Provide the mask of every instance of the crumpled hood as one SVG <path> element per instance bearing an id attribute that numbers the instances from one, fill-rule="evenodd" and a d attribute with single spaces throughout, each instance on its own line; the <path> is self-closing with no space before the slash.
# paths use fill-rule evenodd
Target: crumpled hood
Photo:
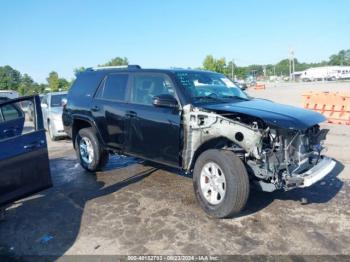
<path id="1" fill-rule="evenodd" d="M 213 111 L 222 112 L 227 112 L 238 113 L 253 116 L 261 119 L 268 124 L 277 126 L 282 128 L 295 129 L 306 129 L 327 119 L 324 116 L 316 112 L 292 106 L 276 103 L 268 100 L 260 99 L 252 99 L 247 101 L 240 101 L 232 103 L 209 104 L 201 106 L 205 109 Z"/>

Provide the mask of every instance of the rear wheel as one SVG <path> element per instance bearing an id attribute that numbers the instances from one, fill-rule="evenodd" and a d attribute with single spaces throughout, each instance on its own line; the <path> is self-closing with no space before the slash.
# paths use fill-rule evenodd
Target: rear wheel
<path id="1" fill-rule="evenodd" d="M 76 153 L 82 167 L 90 172 L 94 172 L 100 170 L 107 164 L 109 157 L 108 151 L 104 150 L 101 145 L 95 133 L 92 128 L 83 128 L 85 129 L 80 129 L 76 137 L 75 144 Z"/>
<path id="2" fill-rule="evenodd" d="M 233 152 L 224 150 L 216 150 L 214 149 L 203 152 L 196 161 L 193 176 L 193 183 L 196 196 L 199 203 L 206 213 L 212 217 L 219 218 L 229 217 L 238 213 L 243 209 L 247 201 L 249 194 L 249 181 L 247 172 L 242 162 Z"/>

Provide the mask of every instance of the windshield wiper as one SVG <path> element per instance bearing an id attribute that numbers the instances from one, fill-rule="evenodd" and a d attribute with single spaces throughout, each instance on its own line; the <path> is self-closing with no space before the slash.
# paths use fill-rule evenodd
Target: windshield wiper
<path id="1" fill-rule="evenodd" d="M 216 101 L 221 101 L 223 100 L 217 97 L 209 96 L 197 96 L 192 98 L 195 98 L 193 99 L 200 100 L 204 100 L 206 99 Z"/>
<path id="2" fill-rule="evenodd" d="M 222 98 L 231 98 L 243 100 L 249 100 L 246 98 L 241 97 L 237 96 L 233 96 L 227 95 L 226 96 L 222 96 Z"/>

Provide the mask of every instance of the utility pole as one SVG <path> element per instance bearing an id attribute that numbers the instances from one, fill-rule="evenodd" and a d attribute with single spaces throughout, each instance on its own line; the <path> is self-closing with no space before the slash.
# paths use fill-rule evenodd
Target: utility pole
<path id="1" fill-rule="evenodd" d="M 294 74 L 294 51 L 291 49 L 289 49 L 289 79 L 290 81 L 293 80 L 294 76 L 293 78 L 294 75 L 293 72 Z"/>
<path id="2" fill-rule="evenodd" d="M 289 81 L 291 81 L 291 75 L 292 77 L 291 70 L 291 58 L 289 58 Z"/>
<path id="3" fill-rule="evenodd" d="M 231 79 L 234 80 L 234 59 L 232 59 L 231 72 Z"/>
<path id="4" fill-rule="evenodd" d="M 292 79 L 294 82 L 295 78 L 294 80 L 295 74 L 294 76 L 295 68 L 295 63 L 294 52 L 293 49 L 291 54 L 292 56 Z"/>

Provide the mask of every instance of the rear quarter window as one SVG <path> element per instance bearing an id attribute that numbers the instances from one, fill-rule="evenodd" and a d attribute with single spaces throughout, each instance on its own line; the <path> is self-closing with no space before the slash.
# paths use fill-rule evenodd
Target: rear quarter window
<path id="1" fill-rule="evenodd" d="M 68 105 L 83 106 L 83 107 L 87 105 L 92 98 L 105 75 L 105 72 L 101 71 L 102 72 L 94 71 L 87 71 L 79 74 L 73 84 L 68 94 Z"/>
<path id="2" fill-rule="evenodd" d="M 128 74 L 110 74 L 106 78 L 96 94 L 96 98 L 110 100 L 120 101 L 124 101 L 126 97 L 126 93 L 128 81 Z"/>

